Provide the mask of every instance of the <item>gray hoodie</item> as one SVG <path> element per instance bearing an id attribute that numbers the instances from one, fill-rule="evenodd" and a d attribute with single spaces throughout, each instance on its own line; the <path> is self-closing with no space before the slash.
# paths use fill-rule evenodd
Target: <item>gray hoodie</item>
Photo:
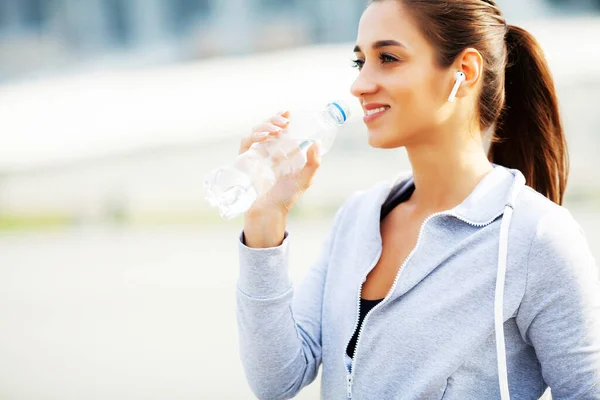
<path id="1" fill-rule="evenodd" d="M 383 181 L 367 191 L 356 192 L 339 208 L 319 256 L 302 281 L 294 288 L 287 272 L 291 236 L 287 231 L 280 247 L 253 250 L 244 245 L 243 231 L 239 237 L 240 272 L 236 295 L 241 360 L 251 389 L 261 399 L 289 399 L 313 381 L 322 365 L 321 399 L 509 399 L 538 399 L 549 385 L 554 399 L 600 399 L 600 283 L 597 267 L 582 229 L 568 211 L 525 185 L 520 171 L 493 164 L 494 170 L 484 177 L 466 199 L 454 208 L 428 217 L 422 225 L 415 248 L 406 259 L 385 299 L 367 314 L 360 331 L 353 360 L 345 354 L 347 346 L 357 326 L 362 283 L 381 255 L 380 210 L 393 185 Z M 405 187 L 413 181 L 409 175 Z"/>

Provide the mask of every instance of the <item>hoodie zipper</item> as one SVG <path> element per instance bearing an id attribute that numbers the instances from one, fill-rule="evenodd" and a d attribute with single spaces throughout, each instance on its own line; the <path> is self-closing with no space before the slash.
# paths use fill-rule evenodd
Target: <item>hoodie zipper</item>
<path id="1" fill-rule="evenodd" d="M 504 213 L 503 211 L 496 215 L 488 221 L 481 223 L 476 223 L 468 220 L 458 215 L 451 211 L 443 211 L 431 215 L 424 220 L 419 230 L 416 244 L 407 257 L 401 266 L 389 291 L 382 301 L 370 310 L 365 316 L 359 330 L 350 369 L 346 368 L 347 376 L 347 398 L 352 399 L 352 388 L 355 372 L 355 367 L 358 347 L 362 332 L 369 315 L 382 304 L 386 302 L 394 291 L 400 276 L 405 266 L 412 257 L 419 245 L 425 225 L 432 219 L 439 216 L 445 215 L 454 217 L 472 226 L 479 227 L 483 227 L 491 223 Z M 377 255 L 366 273 L 364 274 L 359 287 L 357 297 L 357 308 L 358 312 L 353 331 L 354 334 L 358 326 L 360 314 L 360 299 L 363 285 L 368 275 L 378 262 L 382 252 L 382 248 L 380 248 Z M 345 349 L 350 344 L 351 337 L 347 343 Z M 345 363 L 345 355 L 344 357 L 344 365 Z"/>

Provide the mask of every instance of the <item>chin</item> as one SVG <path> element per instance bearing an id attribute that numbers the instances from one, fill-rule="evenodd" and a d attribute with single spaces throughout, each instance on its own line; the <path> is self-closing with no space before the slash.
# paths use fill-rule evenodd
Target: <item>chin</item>
<path id="1" fill-rule="evenodd" d="M 374 130 L 368 130 L 368 143 L 372 148 L 388 149 L 397 148 L 403 145 L 398 143 L 398 138 L 391 137 L 383 132 L 378 132 Z"/>

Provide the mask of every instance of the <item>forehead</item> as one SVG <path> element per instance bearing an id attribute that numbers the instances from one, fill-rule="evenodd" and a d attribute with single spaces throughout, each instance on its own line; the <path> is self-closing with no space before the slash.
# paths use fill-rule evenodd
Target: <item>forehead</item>
<path id="1" fill-rule="evenodd" d="M 404 44 L 409 50 L 417 48 L 423 45 L 424 40 L 410 16 L 405 11 L 402 6 L 400 1 L 390 0 L 386 0 L 373 3 L 368 6 L 361 17 L 358 28 L 357 40 L 356 44 L 360 46 L 361 50 L 366 52 L 372 43 L 381 40 L 395 40 Z"/>

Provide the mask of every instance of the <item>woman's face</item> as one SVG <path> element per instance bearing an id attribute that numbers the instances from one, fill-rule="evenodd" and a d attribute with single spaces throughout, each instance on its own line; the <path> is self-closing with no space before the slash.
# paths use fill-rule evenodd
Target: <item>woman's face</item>
<path id="1" fill-rule="evenodd" d="M 439 68 L 434 64 L 435 56 L 434 49 L 426 40 L 399 1 L 387 0 L 371 4 L 362 15 L 359 25 L 355 51 L 356 65 L 360 72 L 351 89 L 351 93 L 359 99 L 365 111 L 364 121 L 368 129 L 369 144 L 373 147 L 382 148 L 394 148 L 434 139 L 431 135 L 435 133 L 436 127 L 443 124 L 449 117 L 449 109 L 445 106 L 453 85 L 450 77 L 453 72 Z"/>

